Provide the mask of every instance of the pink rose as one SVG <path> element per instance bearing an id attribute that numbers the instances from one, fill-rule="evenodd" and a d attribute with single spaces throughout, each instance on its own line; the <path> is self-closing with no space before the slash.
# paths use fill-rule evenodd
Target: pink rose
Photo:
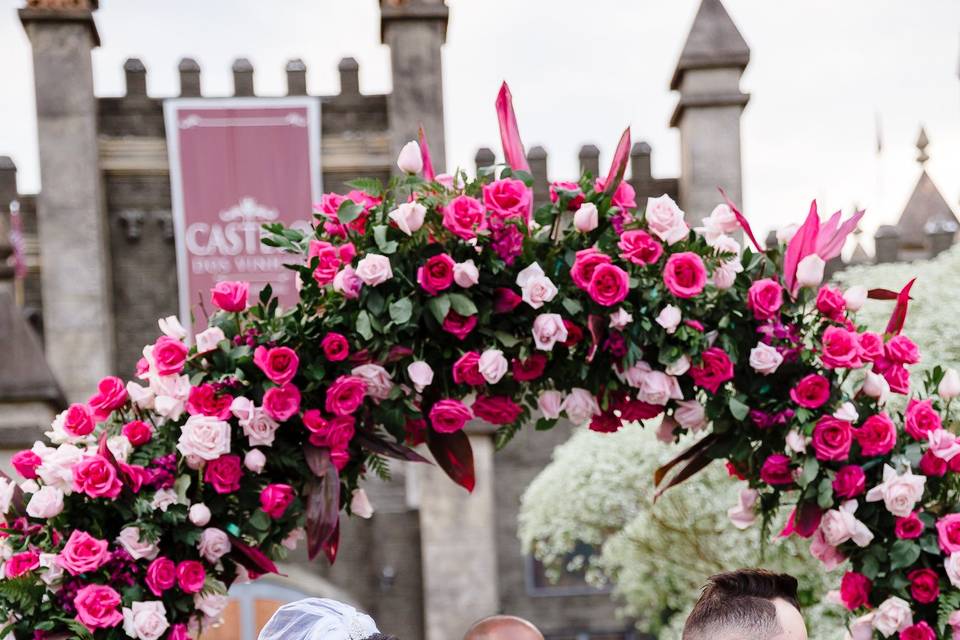
<path id="1" fill-rule="evenodd" d="M 202 415 L 223 420 L 229 418 L 231 405 L 233 397 L 225 393 L 220 394 L 212 384 L 205 383 L 190 389 L 186 405 L 187 412 L 193 415 Z"/>
<path id="2" fill-rule="evenodd" d="M 830 326 L 824 332 L 822 339 L 822 346 L 821 357 L 824 367 L 831 369 L 840 368 L 859 368 L 862 364 L 859 346 L 859 337 L 857 333 L 835 326 Z"/>
<path id="3" fill-rule="evenodd" d="M 270 417 L 279 422 L 284 422 L 288 420 L 298 412 L 300 407 L 301 395 L 299 389 L 292 384 L 288 383 L 280 386 L 271 388 L 264 393 L 263 402 L 263 410 Z"/>
<path id="4" fill-rule="evenodd" d="M 573 387 L 564 399 L 562 407 L 568 418 L 577 425 L 581 425 L 594 417 L 602 414 L 596 396 L 588 390 L 583 388 Z"/>
<path id="5" fill-rule="evenodd" d="M 211 301 L 217 307 L 227 312 L 241 312 L 245 310 L 248 305 L 249 283 L 245 282 L 227 281 L 223 281 L 216 284 L 211 290 Z"/>
<path id="6" fill-rule="evenodd" d="M 579 208 L 585 199 L 581 189 L 578 183 L 569 181 L 553 181 L 549 187 L 549 195 L 551 203 L 558 203 L 560 196 L 560 192 L 566 192 L 562 195 L 569 198 L 566 209 L 569 211 L 574 211 Z"/>
<path id="7" fill-rule="evenodd" d="M 841 600 L 848 610 L 853 611 L 863 607 L 869 607 L 869 598 L 873 584 L 871 580 L 862 574 L 848 570 L 843 576 L 840 589 Z"/>
<path id="8" fill-rule="evenodd" d="M 226 533 L 218 528 L 213 527 L 209 527 L 204 529 L 198 542 L 198 551 L 203 558 L 209 563 L 214 564 L 222 557 L 231 551 L 232 545 Z"/>
<path id="9" fill-rule="evenodd" d="M 71 404 L 63 414 L 63 430 L 70 435 L 80 437 L 88 435 L 94 431 L 95 424 L 91 415 L 86 405 L 78 404 Z"/>
<path id="10" fill-rule="evenodd" d="M 465 352 L 453 365 L 452 372 L 454 382 L 458 384 L 465 384 L 473 386 L 478 386 L 483 385 L 485 381 L 479 370 L 479 366 L 480 354 L 474 351 Z"/>
<path id="11" fill-rule="evenodd" d="M 931 450 L 927 450 L 921 457 L 919 464 L 919 469 L 922 475 L 930 477 L 942 477 L 946 474 L 948 467 L 948 463 L 944 460 L 940 458 Z"/>
<path id="12" fill-rule="evenodd" d="M 232 454 L 226 454 L 208 462 L 204 470 L 204 481 L 212 486 L 217 494 L 228 494 L 238 491 L 240 487 L 240 482 L 243 474 L 240 457 Z"/>
<path id="13" fill-rule="evenodd" d="M 701 364 L 690 368 L 690 374 L 695 384 L 715 394 L 721 385 L 733 378 L 733 364 L 728 355 L 721 349 L 717 347 L 712 347 L 701 353 Z"/>
<path id="14" fill-rule="evenodd" d="M 206 576 L 206 572 L 203 566 L 200 562 L 192 560 L 180 561 L 176 568 L 177 582 L 181 590 L 185 593 L 189 594 L 198 593 L 203 589 Z"/>
<path id="15" fill-rule="evenodd" d="M 259 345 L 254 352 L 253 362 L 270 380 L 278 385 L 283 385 L 291 381 L 297 373 L 299 362 L 298 356 L 291 348 L 283 347 L 267 348 Z"/>
<path id="16" fill-rule="evenodd" d="M 446 205 L 442 207 L 443 215 L 442 222 L 443 226 L 457 236 L 465 240 L 469 240 L 476 237 L 476 231 L 486 227 L 484 206 L 478 199 L 465 195 L 460 195 L 452 200 Z"/>
<path id="17" fill-rule="evenodd" d="M 931 399 L 920 401 L 912 398 L 907 405 L 904 425 L 906 433 L 916 440 L 921 441 L 927 441 L 929 432 L 938 430 L 942 428 L 942 421 L 939 415 L 933 407 Z"/>
<path id="18" fill-rule="evenodd" d="M 347 449 L 355 434 L 355 419 L 351 416 L 337 417 L 326 420 L 319 417 L 318 411 L 315 419 L 308 420 L 307 413 L 304 417 L 305 424 L 311 432 L 309 439 L 310 443 L 316 446 L 325 447 L 333 451 L 338 451 Z"/>
<path id="19" fill-rule="evenodd" d="M 598 266 L 611 263 L 612 259 L 607 255 L 594 248 L 589 248 L 576 252 L 573 266 L 571 267 L 570 274 L 571 278 L 576 286 L 587 291 L 593 278 L 594 272 Z"/>
<path id="20" fill-rule="evenodd" d="M 612 306 L 620 303 L 625 299 L 629 291 L 629 276 L 623 269 L 611 264 L 600 264 L 594 270 L 593 275 L 588 287 L 588 293 L 595 302 L 604 306 Z"/>
<path id="21" fill-rule="evenodd" d="M 573 221 L 574 226 L 580 233 L 588 233 L 596 229 L 599 225 L 599 213 L 595 204 L 591 203 L 585 203 L 575 211 Z"/>
<path id="22" fill-rule="evenodd" d="M 25 551 L 11 556 L 7 561 L 5 565 L 5 573 L 7 578 L 17 578 L 39 567 L 40 565 L 38 552 L 33 551 Z"/>
<path id="23" fill-rule="evenodd" d="M 537 316 L 534 322 L 532 330 L 535 343 L 537 349 L 545 351 L 551 351 L 556 342 L 563 342 L 567 340 L 568 334 L 567 329 L 560 315 L 553 313 L 545 313 Z"/>
<path id="24" fill-rule="evenodd" d="M 89 399 L 87 404 L 91 411 L 95 420 L 102 421 L 109 417 L 113 412 L 126 404 L 128 397 L 124 382 L 119 378 L 111 376 L 102 379 L 98 384 L 98 392 Z"/>
<path id="25" fill-rule="evenodd" d="M 858 339 L 860 350 L 861 358 L 868 362 L 873 362 L 883 357 L 885 348 L 883 338 L 877 333 L 867 331 L 859 334 Z"/>
<path id="26" fill-rule="evenodd" d="M 505 178 L 482 186 L 484 204 L 490 213 L 490 226 L 497 226 L 510 219 L 520 219 L 527 223 L 532 206 L 532 192 L 521 179 Z"/>
<path id="27" fill-rule="evenodd" d="M 789 485 L 794 482 L 790 459 L 786 456 L 782 454 L 774 454 L 767 457 L 760 470 L 760 477 L 762 481 L 774 486 L 785 485 Z"/>
<path id="28" fill-rule="evenodd" d="M 893 422 L 886 414 L 881 413 L 868 417 L 859 429 L 855 430 L 854 435 L 861 448 L 861 454 L 868 457 L 885 455 L 893 449 L 896 443 L 896 428 Z"/>
<path id="29" fill-rule="evenodd" d="M 905 395 L 909 393 L 910 387 L 910 374 L 904 366 L 900 365 L 893 365 L 884 370 L 882 375 L 887 382 L 891 391 Z"/>
<path id="30" fill-rule="evenodd" d="M 673 417 L 683 428 L 694 431 L 698 431 L 707 425 L 705 409 L 696 399 L 677 402 Z"/>
<path id="31" fill-rule="evenodd" d="M 810 552 L 813 557 L 820 561 L 826 571 L 830 571 L 834 570 L 844 562 L 846 558 L 834 545 L 829 544 L 826 540 L 822 530 L 818 529 L 813 536 L 810 547 Z"/>
<path id="32" fill-rule="evenodd" d="M 333 281 L 333 290 L 342 295 L 347 299 L 357 299 L 363 286 L 363 282 L 352 267 L 347 265 L 336 275 Z"/>
<path id="33" fill-rule="evenodd" d="M 665 194 L 657 198 L 648 198 L 644 215 L 647 225 L 652 233 L 668 244 L 671 245 L 687 237 L 689 229 L 684 220 L 684 213 L 670 197 Z"/>
<path id="34" fill-rule="evenodd" d="M 33 450 L 20 450 L 11 457 L 11 464 L 20 476 L 26 479 L 37 479 L 37 474 L 36 470 L 42 463 L 42 459 Z"/>
<path id="35" fill-rule="evenodd" d="M 890 465 L 884 465 L 882 482 L 869 490 L 866 496 L 866 502 L 872 502 L 883 500 L 888 511 L 893 515 L 899 517 L 906 517 L 912 512 L 917 502 L 922 499 L 926 479 L 923 475 L 917 476 L 909 469 L 899 474 Z"/>
<path id="36" fill-rule="evenodd" d="M 798 382 L 796 386 L 791 389 L 790 394 L 791 399 L 800 406 L 805 408 L 814 409 L 818 408 L 828 401 L 830 394 L 830 385 L 829 380 L 818 374 L 809 374 Z"/>
<path id="37" fill-rule="evenodd" d="M 121 603 L 121 598 L 118 592 L 107 586 L 91 584 L 79 589 L 74 599 L 74 603 L 77 613 L 77 620 L 83 624 L 92 631 L 102 628 L 112 628 L 123 622 L 123 617 L 118 608 Z"/>
<path id="38" fill-rule="evenodd" d="M 771 278 L 765 278 L 753 282 L 748 291 L 747 305 L 753 312 L 755 318 L 761 321 L 770 320 L 778 317 L 780 309 L 783 303 L 783 290 L 779 282 Z"/>
<path id="39" fill-rule="evenodd" d="M 464 403 L 459 400 L 453 399 L 445 399 L 439 401 L 432 406 L 429 413 L 429 419 L 433 429 L 439 433 L 453 433 L 462 430 L 468 420 L 474 416 L 470 409 Z"/>
<path id="40" fill-rule="evenodd" d="M 176 581 L 176 572 L 175 563 L 171 560 L 165 557 L 158 557 L 149 564 L 146 572 L 145 581 L 150 591 L 156 596 L 160 597 L 167 590 L 173 587 Z"/>
<path id="41" fill-rule="evenodd" d="M 263 490 L 260 495 L 260 503 L 263 510 L 273 519 L 278 519 L 282 517 L 294 498 L 294 490 L 290 485 L 284 484 L 269 484 Z"/>
<path id="42" fill-rule="evenodd" d="M 344 335 L 334 332 L 328 332 L 321 342 L 321 348 L 323 349 L 325 357 L 332 362 L 337 362 L 346 359 L 349 355 L 349 343 Z"/>
<path id="43" fill-rule="evenodd" d="M 185 456 L 195 456 L 203 460 L 212 460 L 230 451 L 230 426 L 227 422 L 213 417 L 200 415 L 191 415 L 181 428 L 181 433 L 178 440 L 177 449 Z"/>
<path id="44" fill-rule="evenodd" d="M 756 346 L 751 349 L 749 356 L 749 364 L 754 370 L 762 375 L 770 375 L 775 373 L 783 361 L 783 356 L 775 347 L 759 342 Z"/>
<path id="45" fill-rule="evenodd" d="M 643 230 L 628 230 L 621 234 L 618 244 L 621 258 L 637 265 L 648 265 L 656 263 L 660 258 L 663 252 L 663 246 Z"/>
<path id="46" fill-rule="evenodd" d="M 816 299 L 816 307 L 821 314 L 830 319 L 836 321 L 842 321 L 846 305 L 842 291 L 826 285 L 819 289 Z"/>
<path id="47" fill-rule="evenodd" d="M 944 516 L 937 520 L 936 525 L 939 545 L 942 551 L 947 555 L 960 551 L 960 513 L 952 513 Z"/>
<path id="48" fill-rule="evenodd" d="M 119 494 L 122 488 L 122 484 L 117 476 L 115 467 L 103 457 L 99 455 L 86 456 L 73 467 L 73 490 L 87 495 L 94 498 L 103 498 L 115 499 Z"/>
<path id="49" fill-rule="evenodd" d="M 625 180 L 621 180 L 613 194 L 611 200 L 611 204 L 623 211 L 637 208 L 637 204 L 635 200 L 635 189 Z M 600 192 L 606 190 L 606 182 L 605 178 L 596 178 L 594 186 L 595 191 Z"/>
<path id="50" fill-rule="evenodd" d="M 377 286 L 391 279 L 393 276 L 390 260 L 388 257 L 382 255 L 369 253 L 358 262 L 355 272 L 357 277 L 365 284 L 369 286 Z"/>
<path id="51" fill-rule="evenodd" d="M 668 258 L 663 272 L 663 280 L 668 290 L 678 298 L 693 298 L 700 294 L 706 285 L 707 273 L 703 262 L 698 254 L 690 252 L 681 252 L 672 255 Z"/>
<path id="52" fill-rule="evenodd" d="M 132 446 L 136 447 L 141 446 L 147 443 L 152 439 L 153 429 L 151 425 L 140 420 L 135 420 L 124 424 L 120 432 L 125 436 Z"/>
<path id="53" fill-rule="evenodd" d="M 74 530 L 71 534 L 57 558 L 57 564 L 74 576 L 84 573 L 92 572 L 98 569 L 109 559 L 108 542 L 93 537 L 84 531 Z"/>
<path id="54" fill-rule="evenodd" d="M 183 342 L 166 336 L 162 336 L 154 344 L 150 354 L 155 364 L 156 370 L 159 375 L 168 375 L 179 374 L 182 370 L 188 354 L 188 348 Z"/>
<path id="55" fill-rule="evenodd" d="M 822 461 L 843 461 L 848 458 L 853 438 L 853 429 L 851 423 L 829 416 L 822 416 L 815 425 L 812 436 L 812 444 L 816 458 Z"/>
<path id="56" fill-rule="evenodd" d="M 469 335 L 476 326 L 478 320 L 477 315 L 463 316 L 451 309 L 447 314 L 442 324 L 442 329 L 458 338 L 463 341 Z"/>
<path id="57" fill-rule="evenodd" d="M 454 276 L 455 261 L 445 252 L 428 258 L 423 266 L 419 267 L 417 273 L 417 281 L 426 292 L 433 296 L 447 289 L 453 284 Z"/>
<path id="58" fill-rule="evenodd" d="M 325 403 L 326 412 L 339 416 L 347 416 L 353 414 L 361 405 L 367 392 L 367 384 L 360 376 L 346 375 L 341 375 L 327 388 Z"/>
<path id="59" fill-rule="evenodd" d="M 865 475 L 863 469 L 858 465 L 846 465 L 839 469 L 834 479 L 832 484 L 835 495 L 840 498 L 849 499 L 861 495 L 865 490 Z"/>
<path id="60" fill-rule="evenodd" d="M 508 396 L 478 396 L 472 406 L 473 414 L 478 418 L 492 425 L 505 425 L 515 423 L 524 409 Z"/>
<path id="61" fill-rule="evenodd" d="M 313 278 L 321 287 L 331 283 L 338 273 L 342 263 L 339 250 L 333 245 L 327 242 L 314 239 L 310 241 L 307 259 L 309 265 L 315 257 L 318 262 L 312 274 Z"/>

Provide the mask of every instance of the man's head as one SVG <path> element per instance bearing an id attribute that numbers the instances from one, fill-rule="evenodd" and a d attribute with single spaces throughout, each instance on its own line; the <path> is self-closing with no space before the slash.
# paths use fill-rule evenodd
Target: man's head
<path id="1" fill-rule="evenodd" d="M 704 588 L 698 601 L 686 622 L 683 632 L 682 640 L 807 640 L 806 630 L 797 599 L 797 581 L 792 576 L 754 569 L 745 569 L 712 576 Z"/>
<path id="2" fill-rule="evenodd" d="M 466 633 L 463 640 L 543 640 L 543 636 L 532 623 L 518 617 L 498 615 L 486 618 L 474 624 Z"/>

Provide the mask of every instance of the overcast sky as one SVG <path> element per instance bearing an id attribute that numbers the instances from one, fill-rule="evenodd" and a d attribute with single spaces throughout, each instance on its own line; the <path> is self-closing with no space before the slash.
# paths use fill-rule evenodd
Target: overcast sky
<path id="1" fill-rule="evenodd" d="M 931 138 L 929 172 L 955 210 L 960 192 L 960 3 L 955 0 L 776 0 L 724 0 L 753 53 L 741 87 L 752 96 L 743 118 L 744 210 L 761 230 L 802 217 L 811 198 L 820 198 L 825 209 L 868 207 L 867 229 L 895 220 L 918 176 L 914 145 L 921 122 Z M 669 78 L 700 0 L 448 0 L 451 17 L 443 56 L 448 164 L 471 167 L 475 149 L 498 141 L 493 102 L 500 80 L 510 81 L 524 143 L 548 148 L 551 178 L 572 177 L 577 170 L 576 151 L 586 141 L 599 145 L 604 166 L 624 124 L 632 124 L 634 140 L 646 140 L 653 146 L 655 175 L 674 176 L 679 172 L 678 134 L 666 125 L 678 97 L 668 90 Z M 338 92 L 337 60 L 347 55 L 359 59 L 361 91 L 379 94 L 391 90 L 388 49 L 380 44 L 377 0 L 101 0 L 96 22 L 104 45 L 94 52 L 95 85 L 99 96 L 123 93 L 122 62 L 129 56 L 141 57 L 148 70 L 148 92 L 155 96 L 172 96 L 178 91 L 176 64 L 183 55 L 195 57 L 202 66 L 205 95 L 226 95 L 232 90 L 230 63 L 243 55 L 254 61 L 258 94 L 275 95 L 285 92 L 284 62 L 298 56 L 307 63 L 309 90 L 316 95 Z M 30 193 L 39 187 L 30 47 L 15 12 L 23 0 L 0 0 L 0 154 L 12 155 L 20 168 L 20 189 Z M 881 123 L 883 155 L 876 155 L 877 120 Z"/>

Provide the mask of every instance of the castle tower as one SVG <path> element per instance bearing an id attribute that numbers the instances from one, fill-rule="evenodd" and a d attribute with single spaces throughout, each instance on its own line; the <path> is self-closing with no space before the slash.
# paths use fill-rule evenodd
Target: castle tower
<path id="1" fill-rule="evenodd" d="M 734 202 L 742 203 L 740 117 L 750 96 L 740 91 L 740 78 L 749 61 L 751 51 L 720 0 L 702 0 L 671 80 L 670 88 L 681 93 L 669 125 L 680 129 L 681 149 L 681 174 L 679 184 L 680 203 L 691 223 L 698 223 L 721 199 L 716 187 L 723 187 Z"/>
<path id="2" fill-rule="evenodd" d="M 100 43 L 92 12 L 97 9 L 97 0 L 28 0 L 27 7 L 18 12 L 32 47 L 36 96 L 37 121 L 42 189 L 37 203 L 41 245 L 43 310 L 47 361 L 70 401 L 85 401 L 93 392 L 99 379 L 113 372 L 113 351 L 112 308 L 110 300 L 108 242 L 98 161 L 96 101 L 94 97 L 91 50 Z"/>
<path id="3" fill-rule="evenodd" d="M 434 166 L 438 173 L 445 170 L 445 148 L 441 48 L 445 41 L 449 10 L 442 0 L 381 0 L 381 41 L 391 49 L 393 91 L 388 97 L 388 110 L 392 155 L 396 156 L 403 144 L 417 138 L 418 126 L 422 123 L 426 132 Z"/>

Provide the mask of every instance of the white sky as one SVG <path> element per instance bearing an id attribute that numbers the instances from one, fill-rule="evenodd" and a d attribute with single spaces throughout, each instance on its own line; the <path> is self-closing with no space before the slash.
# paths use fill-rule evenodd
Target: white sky
<path id="1" fill-rule="evenodd" d="M 868 207 L 867 230 L 896 219 L 918 175 L 913 145 L 922 122 L 931 138 L 929 172 L 955 210 L 960 188 L 960 83 L 957 74 L 960 45 L 960 3 L 955 0 L 776 0 L 724 0 L 753 52 L 741 87 L 753 96 L 743 118 L 744 201 L 746 215 L 762 230 L 803 217 L 811 197 L 820 198 L 824 209 Z M 500 80 L 510 81 L 524 141 L 548 148 L 551 178 L 571 177 L 577 170 L 576 152 L 585 141 L 599 145 L 604 166 L 625 123 L 632 124 L 634 140 L 647 140 L 654 148 L 654 175 L 673 176 L 679 172 L 678 134 L 666 126 L 678 96 L 668 91 L 669 78 L 700 0 L 447 0 L 452 10 L 444 59 L 448 165 L 470 166 L 477 146 L 494 146 L 498 139 L 493 103 Z M 181 56 L 194 56 L 202 66 L 205 95 L 226 95 L 232 90 L 230 63 L 243 55 L 253 60 L 259 95 L 284 93 L 284 61 L 295 56 L 306 60 L 310 93 L 329 94 L 338 92 L 337 61 L 348 54 L 360 60 L 361 91 L 372 94 L 390 91 L 389 51 L 379 43 L 379 17 L 376 0 L 103 0 L 96 19 L 104 46 L 93 53 L 97 94 L 114 96 L 123 92 L 122 62 L 129 56 L 141 57 L 148 69 L 148 92 L 158 97 L 178 92 L 176 65 Z M 0 154 L 12 155 L 20 169 L 20 190 L 31 193 L 39 187 L 30 49 L 15 11 L 23 0 L 0 0 Z M 879 161 L 875 149 L 876 115 L 882 123 L 884 151 Z"/>

